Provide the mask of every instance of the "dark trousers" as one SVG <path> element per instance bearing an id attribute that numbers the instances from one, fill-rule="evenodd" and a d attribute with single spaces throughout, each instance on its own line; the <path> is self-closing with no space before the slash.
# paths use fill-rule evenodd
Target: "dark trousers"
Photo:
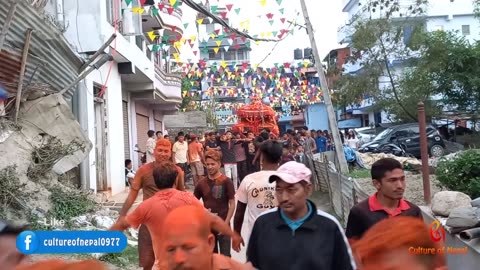
<path id="1" fill-rule="evenodd" d="M 180 167 L 184 173 L 184 183 L 186 184 L 189 179 L 187 174 L 190 172 L 188 170 L 190 169 L 188 164 L 186 163 L 177 163 L 176 165 Z"/>
<path id="2" fill-rule="evenodd" d="M 228 257 L 231 257 L 231 240 L 229 236 L 221 235 L 215 233 L 214 235 L 215 237 L 215 244 L 214 253 L 218 253 Z"/>
<path id="3" fill-rule="evenodd" d="M 247 165 L 247 161 L 245 160 L 243 161 L 241 161 L 237 162 L 237 166 L 238 182 L 241 183 L 244 178 L 248 173 Z"/>

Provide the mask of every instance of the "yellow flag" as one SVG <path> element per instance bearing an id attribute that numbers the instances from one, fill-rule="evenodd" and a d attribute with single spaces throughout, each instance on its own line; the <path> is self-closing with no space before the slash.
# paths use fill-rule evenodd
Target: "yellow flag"
<path id="1" fill-rule="evenodd" d="M 258 45 L 260 44 L 260 41 L 255 41 L 255 44 Z"/>
<path id="2" fill-rule="evenodd" d="M 174 47 L 178 49 L 181 49 L 182 45 L 181 42 L 177 41 L 174 43 Z"/>
<path id="3" fill-rule="evenodd" d="M 260 4 L 265 7 L 266 5 L 266 0 L 260 0 Z"/>
<path id="4" fill-rule="evenodd" d="M 221 66 L 224 68 L 226 68 L 227 64 L 225 61 L 221 61 Z"/>
<path id="5" fill-rule="evenodd" d="M 308 61 L 304 61 L 303 65 L 304 65 L 305 68 L 308 67 L 309 63 Z"/>
<path id="6" fill-rule="evenodd" d="M 215 33 L 211 33 L 210 36 L 211 39 L 214 39 L 216 37 Z"/>
<path id="7" fill-rule="evenodd" d="M 174 6 L 177 1 L 178 0 L 171 0 L 169 1 L 171 6 Z"/>
<path id="8" fill-rule="evenodd" d="M 260 35 L 261 38 L 265 37 L 265 33 L 263 32 L 261 32 Z"/>
<path id="9" fill-rule="evenodd" d="M 199 19 L 195 22 L 197 22 L 197 24 L 202 24 L 204 20 L 205 19 Z"/>
<path id="10" fill-rule="evenodd" d="M 196 35 L 195 37 L 194 35 L 190 37 L 191 41 L 195 41 L 196 39 Z"/>
<path id="11" fill-rule="evenodd" d="M 147 34 L 151 41 L 153 41 L 154 40 L 156 36 L 154 32 L 155 31 L 149 31 L 151 32 L 147 32 Z"/>
<path id="12" fill-rule="evenodd" d="M 216 47 L 217 48 L 213 48 L 213 49 L 216 55 L 217 54 L 218 54 L 220 48 Z"/>
<path id="13" fill-rule="evenodd" d="M 216 43 L 218 48 L 221 44 L 223 42 L 221 40 L 217 40 Z"/>

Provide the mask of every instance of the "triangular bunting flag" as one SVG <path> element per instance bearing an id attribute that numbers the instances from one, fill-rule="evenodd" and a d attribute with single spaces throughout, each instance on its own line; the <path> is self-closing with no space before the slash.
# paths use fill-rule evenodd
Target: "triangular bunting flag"
<path id="1" fill-rule="evenodd" d="M 235 11 L 238 16 L 239 14 L 241 10 L 242 9 L 238 8 L 233 11 Z"/>
<path id="2" fill-rule="evenodd" d="M 211 11 L 215 13 L 217 12 L 218 8 L 218 6 L 211 6 Z"/>
<path id="3" fill-rule="evenodd" d="M 172 7 L 168 7 L 167 10 L 168 14 L 171 15 L 172 15 L 172 14 L 174 10 L 174 8 Z"/>
<path id="4" fill-rule="evenodd" d="M 154 41 L 156 37 L 156 36 L 154 32 L 155 31 L 150 31 L 148 32 L 147 33 L 147 34 L 151 41 Z"/>
<path id="5" fill-rule="evenodd" d="M 151 10 L 152 10 L 152 15 L 154 16 L 158 16 L 159 14 L 159 9 L 157 9 L 157 8 L 153 6 Z"/>
<path id="6" fill-rule="evenodd" d="M 226 7 L 229 12 L 230 12 L 233 6 L 233 4 L 227 4 Z"/>
<path id="7" fill-rule="evenodd" d="M 287 18 L 282 18 L 279 20 L 283 23 L 285 23 L 286 19 Z"/>
<path id="8" fill-rule="evenodd" d="M 193 51 L 193 53 L 196 57 L 198 53 L 198 51 Z"/>
<path id="9" fill-rule="evenodd" d="M 173 6 L 177 1 L 178 0 L 169 0 L 171 6 Z"/>
<path id="10" fill-rule="evenodd" d="M 197 24 L 202 24 L 204 20 L 205 19 L 199 19 L 195 22 L 197 22 Z"/>
<path id="11" fill-rule="evenodd" d="M 129 4 L 131 4 L 133 0 L 125 0 L 126 5 L 127 7 L 131 5 Z"/>
<path id="12" fill-rule="evenodd" d="M 264 7 L 266 6 L 266 0 L 260 0 L 260 4 Z"/>
<path id="13" fill-rule="evenodd" d="M 217 53 L 218 55 L 219 49 L 219 47 L 217 47 L 213 48 L 213 49 L 216 55 Z"/>
<path id="14" fill-rule="evenodd" d="M 184 29 L 187 29 L 189 24 L 190 23 L 184 23 Z"/>
<path id="15" fill-rule="evenodd" d="M 282 0 L 277 0 L 275 1 L 279 4 L 277 5 L 280 5 L 282 4 Z"/>
<path id="16" fill-rule="evenodd" d="M 223 40 L 219 40 L 215 41 L 217 45 L 218 48 L 221 44 L 223 42 L 221 41 Z"/>
<path id="17" fill-rule="evenodd" d="M 269 22 L 272 26 L 274 22 L 274 20 L 269 20 Z"/>
<path id="18" fill-rule="evenodd" d="M 266 17 L 271 20 L 273 18 L 274 14 L 270 13 L 269 13 L 265 15 L 267 16 Z"/>
<path id="19" fill-rule="evenodd" d="M 228 52 L 228 50 L 230 46 L 224 46 L 225 51 Z"/>
<path id="20" fill-rule="evenodd" d="M 284 8 L 282 8 L 278 10 L 281 12 L 279 13 L 284 14 Z"/>

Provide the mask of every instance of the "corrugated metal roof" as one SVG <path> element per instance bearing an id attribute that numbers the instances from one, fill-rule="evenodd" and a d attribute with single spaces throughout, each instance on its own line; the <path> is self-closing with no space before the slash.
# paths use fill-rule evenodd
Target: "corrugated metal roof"
<path id="1" fill-rule="evenodd" d="M 14 18 L 9 29 L 4 47 L 0 55 L 0 83 L 4 85 L 8 92 L 13 96 L 16 92 L 20 70 L 21 57 L 24 44 L 26 30 L 29 28 L 33 29 L 25 76 L 24 87 L 31 83 L 41 83 L 48 84 L 55 92 L 59 91 L 78 77 L 79 69 L 83 62 L 81 58 L 72 50 L 60 31 L 50 22 L 46 20 L 44 15 L 24 1 L 20 0 L 17 6 Z M 5 22 L 10 4 L 0 4 L 0 22 Z M 63 95 L 68 99 L 72 97 L 75 87 Z"/>

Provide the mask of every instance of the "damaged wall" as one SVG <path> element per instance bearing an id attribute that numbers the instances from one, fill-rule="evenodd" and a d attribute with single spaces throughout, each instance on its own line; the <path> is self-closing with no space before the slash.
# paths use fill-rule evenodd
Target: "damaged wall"
<path id="1" fill-rule="evenodd" d="M 23 103 L 20 109 L 19 121 L 17 127 L 5 120 L 0 123 L 1 127 L 0 132 L 0 170 L 12 165 L 16 167 L 16 173 L 21 183 L 25 185 L 23 193 L 32 195 L 21 199 L 32 209 L 40 209 L 46 212 L 50 209 L 49 197 L 50 193 L 47 188 L 52 185 L 58 186 L 63 184 L 58 183 L 58 176 L 75 167 L 84 160 L 92 148 L 91 142 L 86 138 L 62 95 L 54 94 Z M 74 140 L 80 142 L 83 146 L 83 150 L 79 150 L 71 155 L 60 159 L 53 165 L 51 171 L 41 177 L 37 180 L 33 180 L 27 177 L 29 171 L 29 167 L 33 164 L 32 153 L 37 150 L 48 137 L 55 137 L 60 140 L 63 144 L 68 144 Z"/>

